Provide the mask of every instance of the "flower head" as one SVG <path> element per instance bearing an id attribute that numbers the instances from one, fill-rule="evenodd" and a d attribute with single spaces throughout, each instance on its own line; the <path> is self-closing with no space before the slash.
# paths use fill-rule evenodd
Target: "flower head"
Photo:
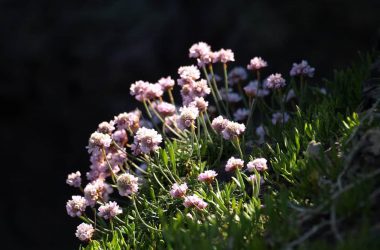
<path id="1" fill-rule="evenodd" d="M 139 146 L 140 149 L 142 153 L 149 153 L 158 149 L 158 145 L 162 142 L 162 136 L 159 134 L 154 129 L 150 129 L 143 127 L 138 129 L 134 138 L 134 144 Z"/>
<path id="2" fill-rule="evenodd" d="M 247 167 L 247 169 L 251 172 L 255 171 L 253 170 L 255 169 L 259 172 L 266 171 L 268 169 L 267 164 L 267 160 L 264 158 L 257 158 L 252 161 L 248 162 Z"/>
<path id="3" fill-rule="evenodd" d="M 150 83 L 148 82 L 139 80 L 132 84 L 130 88 L 130 94 L 133 96 L 135 96 L 136 100 L 141 101 L 143 101 L 145 97 L 146 90 L 148 89 Z"/>
<path id="4" fill-rule="evenodd" d="M 205 98 L 201 97 L 195 97 L 193 101 L 189 104 L 189 106 L 196 107 L 199 111 L 200 112 L 204 112 L 206 111 L 208 106 L 208 102 L 203 99 Z"/>
<path id="5" fill-rule="evenodd" d="M 223 138 L 227 140 L 233 139 L 237 137 L 244 132 L 246 128 L 244 124 L 241 124 L 236 122 L 228 121 L 226 126 L 222 132 Z"/>
<path id="6" fill-rule="evenodd" d="M 216 54 L 216 58 L 215 56 L 214 62 L 218 62 L 225 63 L 232 61 L 235 61 L 234 56 L 234 54 L 231 49 L 221 49 L 217 52 L 215 52 Z"/>
<path id="7" fill-rule="evenodd" d="M 156 109 L 160 114 L 161 115 L 164 117 L 173 115 L 175 113 L 176 109 L 174 105 L 166 102 L 162 102 L 158 104 L 157 103 Z"/>
<path id="8" fill-rule="evenodd" d="M 96 149 L 106 148 L 110 147 L 112 140 L 109 134 L 105 134 L 97 132 L 93 132 L 95 133 L 92 133 L 89 139 L 89 143 L 87 147 L 87 148 L 90 154 L 92 152 Z"/>
<path id="9" fill-rule="evenodd" d="M 189 66 L 183 66 L 178 69 L 178 73 L 180 76 L 180 78 L 184 80 L 189 82 L 197 80 L 200 78 L 200 73 L 197 67 L 193 65 Z"/>
<path id="10" fill-rule="evenodd" d="M 103 133 L 106 134 L 110 134 L 115 130 L 114 123 L 113 121 L 109 122 L 105 122 L 105 121 L 101 123 L 98 126 L 97 132 Z"/>
<path id="11" fill-rule="evenodd" d="M 144 99 L 150 100 L 154 99 L 159 98 L 163 95 L 163 91 L 161 87 L 161 85 L 157 84 L 153 84 L 149 83 L 143 94 Z"/>
<path id="12" fill-rule="evenodd" d="M 247 69 L 250 70 L 260 70 L 260 69 L 268 66 L 267 62 L 265 61 L 260 57 L 254 57 L 254 58 L 250 60 L 250 64 L 247 65 Z"/>
<path id="13" fill-rule="evenodd" d="M 272 124 L 274 125 L 278 124 L 287 123 L 289 119 L 289 115 L 286 113 L 277 112 L 273 114 L 272 115 Z"/>
<path id="14" fill-rule="evenodd" d="M 95 230 L 91 224 L 83 223 L 81 223 L 77 228 L 77 229 L 75 234 L 78 239 L 82 241 L 88 241 L 92 238 L 95 231 Z"/>
<path id="15" fill-rule="evenodd" d="M 297 64 L 298 63 L 293 63 L 293 66 L 291 70 L 290 71 L 290 76 L 304 75 L 305 76 L 312 77 L 314 76 L 315 68 L 311 67 L 306 60 L 302 60 L 301 63 Z"/>
<path id="16" fill-rule="evenodd" d="M 128 136 L 125 130 L 123 129 L 121 130 L 116 130 L 112 135 L 112 139 L 120 146 L 124 146 L 128 141 Z"/>
<path id="17" fill-rule="evenodd" d="M 232 157 L 227 161 L 227 163 L 225 167 L 225 171 L 229 172 L 232 171 L 239 169 L 242 169 L 244 166 L 244 161 L 240 159 Z"/>
<path id="18" fill-rule="evenodd" d="M 234 116 L 234 120 L 237 121 L 244 121 L 248 116 L 250 112 L 248 109 L 244 108 L 240 108 L 238 109 L 237 109 L 233 115 Z"/>
<path id="19" fill-rule="evenodd" d="M 66 180 L 66 183 L 70 186 L 77 187 L 77 188 L 81 186 L 81 174 L 78 170 L 77 172 L 69 174 Z"/>
<path id="20" fill-rule="evenodd" d="M 72 199 L 67 201 L 66 206 L 67 213 L 72 217 L 80 216 L 84 213 L 87 206 L 88 205 L 86 200 L 84 197 L 80 196 L 72 196 Z"/>
<path id="21" fill-rule="evenodd" d="M 101 218 L 102 217 L 107 220 L 108 219 L 114 218 L 116 216 L 122 213 L 122 209 L 120 209 L 119 205 L 115 202 L 111 202 L 113 201 L 106 203 L 98 208 L 98 214 Z"/>
<path id="22" fill-rule="evenodd" d="M 114 122 L 118 130 L 122 130 L 124 129 L 129 130 L 129 129 L 134 132 L 139 128 L 141 113 L 139 110 L 137 110 L 132 112 L 126 113 L 127 112 L 121 113 L 117 116 L 114 117 Z"/>
<path id="23" fill-rule="evenodd" d="M 117 187 L 120 195 L 123 196 L 129 196 L 138 192 L 138 177 L 136 177 L 128 173 L 125 173 L 118 176 L 116 183 L 117 181 Z"/>
<path id="24" fill-rule="evenodd" d="M 109 194 L 113 192 L 113 191 L 112 187 L 108 184 L 103 181 L 105 180 L 98 179 L 88 184 L 87 184 L 84 190 L 84 196 L 87 202 L 90 206 L 94 206 L 95 205 L 97 201 L 101 201 L 105 202 L 109 200 L 108 199 Z"/>
<path id="25" fill-rule="evenodd" d="M 185 107 L 187 106 L 180 108 L 180 115 L 177 120 L 177 124 L 180 129 L 183 130 L 189 128 L 193 125 L 194 125 L 194 121 L 195 121 L 199 114 L 198 108 L 191 106 Z"/>
<path id="26" fill-rule="evenodd" d="M 207 43 L 203 42 L 199 42 L 192 45 L 189 50 L 189 57 L 192 58 L 198 58 L 210 52 L 211 50 L 211 48 Z"/>
<path id="27" fill-rule="evenodd" d="M 257 80 L 253 81 L 250 81 L 244 88 L 244 90 L 247 96 L 254 97 L 255 97 L 258 91 L 258 85 L 259 85 Z"/>
<path id="28" fill-rule="evenodd" d="M 198 179 L 199 181 L 208 183 L 212 183 L 217 175 L 219 175 L 213 170 L 208 170 L 204 172 L 200 174 L 199 173 Z"/>
<path id="29" fill-rule="evenodd" d="M 217 116 L 219 117 L 214 118 L 211 124 L 212 128 L 219 134 L 224 130 L 227 125 L 227 124 L 229 121 L 221 116 Z"/>
<path id="30" fill-rule="evenodd" d="M 163 76 L 162 78 L 158 80 L 158 83 L 163 91 L 166 91 L 173 88 L 175 83 L 175 81 L 169 76 L 165 78 Z"/>
<path id="31" fill-rule="evenodd" d="M 190 196 L 186 196 L 183 205 L 186 207 L 195 207 L 200 210 L 202 210 L 206 208 L 208 204 L 205 202 L 200 198 L 196 195 L 192 195 Z"/>
<path id="32" fill-rule="evenodd" d="M 246 70 L 242 67 L 235 67 L 229 72 L 228 77 L 228 82 L 230 85 L 234 85 L 242 81 L 244 81 L 246 80 L 248 76 Z"/>
<path id="33" fill-rule="evenodd" d="M 284 78 L 282 78 L 282 75 L 278 73 L 274 74 L 272 74 L 267 78 L 265 82 L 265 86 L 270 89 L 278 89 L 283 87 L 287 84 L 286 83 Z"/>
<path id="34" fill-rule="evenodd" d="M 190 84 L 191 90 L 191 95 L 199 97 L 203 97 L 211 93 L 209 92 L 211 91 L 207 84 L 207 81 L 203 79 L 200 79 L 202 80 L 192 82 L 192 84 Z"/>
<path id="35" fill-rule="evenodd" d="M 174 198 L 181 198 L 185 196 L 187 191 L 188 187 L 186 183 L 184 183 L 180 185 L 176 183 L 175 182 L 172 186 L 170 193 L 170 195 Z"/>

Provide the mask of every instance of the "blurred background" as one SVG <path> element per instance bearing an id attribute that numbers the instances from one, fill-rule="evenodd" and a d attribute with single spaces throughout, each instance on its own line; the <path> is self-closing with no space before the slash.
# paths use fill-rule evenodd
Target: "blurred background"
<path id="1" fill-rule="evenodd" d="M 179 66 L 195 63 L 188 56 L 188 49 L 194 42 L 205 41 L 215 49 L 230 48 L 235 52 L 236 65 L 245 66 L 253 56 L 262 56 L 270 65 L 266 73 L 279 72 L 287 75 L 293 62 L 305 59 L 317 69 L 315 81 L 330 77 L 334 68 L 343 68 L 357 57 L 358 51 L 369 52 L 377 45 L 380 29 L 380 1 L 327 0 L 311 1 L 297 0 L 293 1 L 243 0 L 202 1 L 92 0 L 67 0 L 63 1 L 45 0 L 0 0 L 0 87 L 2 179 L 3 193 L 0 209 L 0 227 L 2 234 L 1 249 L 76 249 L 79 243 L 74 234 L 78 219 L 73 219 L 66 214 L 65 203 L 76 191 L 65 184 L 66 175 L 75 170 L 81 170 L 83 175 L 89 166 L 88 156 L 85 149 L 89 136 L 101 121 L 111 119 L 116 114 L 133 109 L 136 104 L 129 94 L 129 86 L 133 82 L 140 79 L 154 82 L 163 76 L 177 77 L 176 72 Z"/>

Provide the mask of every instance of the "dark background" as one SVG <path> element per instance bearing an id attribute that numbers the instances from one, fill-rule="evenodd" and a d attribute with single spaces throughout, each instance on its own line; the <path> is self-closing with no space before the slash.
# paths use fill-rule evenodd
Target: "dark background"
<path id="1" fill-rule="evenodd" d="M 89 165 L 88 158 L 85 148 L 89 136 L 101 121 L 110 119 L 116 114 L 134 108 L 135 103 L 128 93 L 131 82 L 141 79 L 154 82 L 162 76 L 171 75 L 175 78 L 177 67 L 194 62 L 187 58 L 188 49 L 194 42 L 206 41 L 216 49 L 223 47 L 233 49 L 238 64 L 245 66 L 253 56 L 261 56 L 270 63 L 267 73 L 278 71 L 287 75 L 292 62 L 306 59 L 317 68 L 316 80 L 331 76 L 333 68 L 343 68 L 356 58 L 358 51 L 369 52 L 377 43 L 380 24 L 380 1 L 329 0 L 311 1 L 242 1 L 196 1 L 94 0 L 32 1 L 26 0 L 12 1 L 0 1 L 0 89 L 2 178 L 0 218 L 1 240 L 1 249 L 74 249 L 79 244 L 74 235 L 75 228 L 79 221 L 66 215 L 65 202 L 76 191 L 65 185 L 65 179 L 68 173 L 78 169 L 84 174 Z"/>

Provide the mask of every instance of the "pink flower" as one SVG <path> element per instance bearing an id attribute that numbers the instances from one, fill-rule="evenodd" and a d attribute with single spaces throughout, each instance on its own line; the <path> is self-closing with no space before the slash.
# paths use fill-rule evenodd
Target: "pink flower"
<path id="1" fill-rule="evenodd" d="M 267 67 L 267 62 L 265 61 L 260 57 L 254 57 L 254 58 L 250 60 L 250 64 L 247 65 L 247 69 L 250 70 L 260 70 L 262 68 Z"/>
<path id="2" fill-rule="evenodd" d="M 190 196 L 186 196 L 183 205 L 186 207 L 195 207 L 200 210 L 202 210 L 206 208 L 208 204 L 205 202 L 200 198 L 196 195 L 192 195 Z"/>
<path id="3" fill-rule="evenodd" d="M 199 181 L 208 183 L 212 183 L 217 175 L 219 175 L 213 170 L 208 170 L 204 172 L 200 174 L 199 173 L 198 179 Z"/>
<path id="4" fill-rule="evenodd" d="M 199 79 L 200 77 L 200 73 L 197 67 L 193 65 L 189 66 L 183 66 L 178 69 L 178 74 L 179 74 L 181 79 L 191 81 L 191 80 L 194 81 Z"/>
<path id="5" fill-rule="evenodd" d="M 250 112 L 248 109 L 244 108 L 239 108 L 239 110 L 238 108 L 234 114 L 233 114 L 235 122 L 236 121 L 244 121 L 248 116 Z"/>
<path id="6" fill-rule="evenodd" d="M 88 241 L 92 238 L 95 231 L 95 230 L 91 224 L 83 223 L 81 223 L 77 228 L 75 235 L 79 240 L 87 242 Z"/>
<path id="7" fill-rule="evenodd" d="M 246 70 L 242 67 L 235 67 L 229 72 L 228 76 L 229 84 L 232 85 L 238 84 L 238 83 L 246 80 L 248 76 Z"/>
<path id="8" fill-rule="evenodd" d="M 250 81 L 249 84 L 244 87 L 244 90 L 247 96 L 254 97 L 256 96 L 258 89 L 258 81 L 256 80 L 254 81 Z"/>
<path id="9" fill-rule="evenodd" d="M 221 116 L 217 116 L 219 117 L 214 118 L 211 125 L 214 130 L 219 134 L 224 130 L 227 125 L 228 122 L 229 121 Z"/>
<path id="10" fill-rule="evenodd" d="M 139 80 L 132 84 L 130 88 L 130 94 L 133 96 L 135 96 L 136 100 L 141 101 L 143 101 L 145 97 L 145 93 L 149 86 L 149 82 L 147 82 Z"/>
<path id="11" fill-rule="evenodd" d="M 194 101 L 192 101 L 189 105 L 189 106 L 194 107 L 196 107 L 199 111 L 200 112 L 204 112 L 206 111 L 208 106 L 208 102 L 203 99 L 205 98 L 201 97 L 196 97 L 195 96 Z"/>
<path id="12" fill-rule="evenodd" d="M 72 196 L 72 200 L 67 201 L 66 206 L 67 213 L 72 217 L 80 216 L 84 213 L 87 206 L 88 205 L 86 200 L 84 197 L 80 196 Z"/>
<path id="13" fill-rule="evenodd" d="M 189 128 L 194 125 L 194 122 L 197 118 L 199 114 L 199 112 L 197 108 L 192 106 L 186 107 L 187 106 L 180 108 L 180 115 L 177 121 L 178 128 L 179 128 L 182 130 Z"/>
<path id="14" fill-rule="evenodd" d="M 203 54 L 198 58 L 197 57 L 197 62 L 199 67 L 204 67 L 204 66 L 212 63 L 216 61 L 218 56 L 218 53 L 210 51 Z"/>
<path id="15" fill-rule="evenodd" d="M 127 112 L 121 113 L 119 115 L 114 117 L 114 122 L 118 130 L 122 130 L 124 129 L 129 130 L 129 129 L 134 132 L 139 128 L 139 124 L 141 115 L 141 111 L 137 110 L 132 112 L 126 113 Z"/>
<path id="16" fill-rule="evenodd" d="M 165 78 L 163 76 L 160 80 L 159 78 L 158 84 L 162 87 L 160 88 L 164 91 L 166 91 L 173 88 L 175 83 L 175 81 L 169 76 Z"/>
<path id="17" fill-rule="evenodd" d="M 123 147 L 128 141 L 128 137 L 126 132 L 123 128 L 122 130 L 117 130 L 112 134 L 112 138 L 118 145 Z"/>
<path id="18" fill-rule="evenodd" d="M 228 121 L 226 126 L 222 132 L 223 138 L 227 140 L 233 139 L 237 137 L 244 132 L 246 128 L 244 124 L 241 124 L 236 122 Z"/>
<path id="19" fill-rule="evenodd" d="M 169 103 L 165 102 L 160 102 L 162 103 L 157 104 L 156 109 L 160 114 L 160 115 L 164 117 L 173 115 L 174 114 L 176 110 L 175 106 Z"/>
<path id="20" fill-rule="evenodd" d="M 289 115 L 286 113 L 284 113 L 284 116 L 281 112 L 277 112 L 273 114 L 272 115 L 272 124 L 275 125 L 279 123 L 279 124 L 286 123 L 287 123 L 289 119 Z"/>
<path id="21" fill-rule="evenodd" d="M 98 214 L 101 218 L 102 217 L 107 220 L 113 218 L 122 213 L 122 209 L 120 209 L 119 205 L 115 202 L 109 202 L 105 204 L 100 206 L 98 209 Z"/>
<path id="22" fill-rule="evenodd" d="M 125 173 L 118 176 L 116 183 L 117 181 L 117 187 L 120 195 L 123 196 L 127 196 L 127 197 L 138 192 L 138 177 L 136 177 L 128 173 Z"/>
<path id="23" fill-rule="evenodd" d="M 89 153 L 90 153 L 97 149 L 107 148 L 110 147 L 112 140 L 109 134 L 105 134 L 97 132 L 93 132 L 95 133 L 92 133 L 89 139 L 89 143 L 87 147 Z"/>
<path id="24" fill-rule="evenodd" d="M 94 206 L 95 205 L 97 201 L 101 201 L 105 202 L 108 201 L 109 194 L 113 192 L 113 191 L 112 187 L 108 184 L 103 181 L 105 180 L 98 179 L 88 184 L 87 184 L 84 190 L 84 196 L 90 206 Z"/>
<path id="25" fill-rule="evenodd" d="M 274 74 L 272 74 L 267 78 L 265 82 L 265 86 L 270 89 L 278 89 L 283 87 L 287 84 L 286 83 L 284 78 L 282 78 L 282 75 L 278 73 Z"/>
<path id="26" fill-rule="evenodd" d="M 149 83 L 143 94 L 144 95 L 144 99 L 149 100 L 150 100 L 162 97 L 163 93 L 163 91 L 161 87 L 161 85 L 157 84 L 153 84 Z"/>
<path id="27" fill-rule="evenodd" d="M 170 192 L 170 195 L 174 198 L 181 198 L 185 196 L 187 191 L 188 187 L 186 183 L 184 183 L 180 185 L 176 183 L 174 183 Z"/>
<path id="28" fill-rule="evenodd" d="M 238 93 L 232 92 L 231 88 L 230 90 L 229 88 L 227 92 L 225 88 L 223 88 L 222 90 L 221 88 L 221 93 L 222 99 L 228 101 L 226 102 L 235 103 L 239 102 L 243 99 L 242 98 Z"/>
<path id="29" fill-rule="evenodd" d="M 312 77 L 314 76 L 315 68 L 311 67 L 306 60 L 302 60 L 301 63 L 297 64 L 298 63 L 293 63 L 293 66 L 291 70 L 290 71 L 290 76 L 304 75 L 305 76 Z"/>
<path id="30" fill-rule="evenodd" d="M 210 52 L 211 52 L 211 48 L 207 43 L 203 42 L 199 42 L 197 43 L 192 45 L 189 50 L 189 57 L 192 58 L 198 58 Z"/>
<path id="31" fill-rule="evenodd" d="M 97 132 L 103 133 L 106 134 L 110 134 L 115 130 L 114 123 L 113 121 L 109 122 L 105 122 L 105 121 L 101 123 L 98 126 Z"/>
<path id="32" fill-rule="evenodd" d="M 227 161 L 227 163 L 225 167 L 225 171 L 228 172 L 233 171 L 238 169 L 242 169 L 244 166 L 244 161 L 240 159 L 232 157 Z"/>
<path id="33" fill-rule="evenodd" d="M 226 49 L 220 49 L 217 53 L 216 51 L 217 56 L 214 61 L 214 62 L 218 62 L 225 63 L 232 61 L 235 61 L 234 57 L 234 53 L 230 49 L 224 50 Z"/>
<path id="34" fill-rule="evenodd" d="M 259 172 L 266 171 L 268 169 L 267 164 L 267 160 L 264 158 L 257 158 L 252 161 L 248 162 L 247 167 L 247 169 L 251 172 L 255 171 L 253 170 L 255 169 Z"/>
<path id="35" fill-rule="evenodd" d="M 78 170 L 77 172 L 69 174 L 67 178 L 66 183 L 70 186 L 77 187 L 77 188 L 81 186 L 81 174 Z"/>
<path id="36" fill-rule="evenodd" d="M 158 149 L 158 145 L 162 142 L 162 136 L 155 131 L 154 129 L 150 129 L 143 127 L 138 129 L 134 138 L 134 144 L 139 146 L 140 149 L 142 153 L 146 153 L 147 154 Z"/>
<path id="37" fill-rule="evenodd" d="M 190 84 L 191 89 L 191 93 L 193 96 L 202 97 L 206 96 L 206 95 L 210 94 L 210 90 L 211 91 L 207 84 L 207 81 L 203 79 L 201 79 L 201 80 L 193 82 L 194 83 Z"/>

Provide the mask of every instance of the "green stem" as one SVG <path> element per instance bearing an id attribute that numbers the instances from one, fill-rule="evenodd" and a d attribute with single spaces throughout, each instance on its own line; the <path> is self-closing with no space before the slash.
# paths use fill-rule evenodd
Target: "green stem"
<path id="1" fill-rule="evenodd" d="M 133 203 L 137 216 L 143 225 L 152 230 L 157 231 L 162 231 L 160 230 L 155 228 L 147 224 L 142 218 L 137 208 L 135 199 L 133 196 Z"/>
<path id="2" fill-rule="evenodd" d="M 221 111 L 217 97 L 215 93 L 215 91 L 209 78 L 208 73 L 204 65 L 202 68 L 208 84 L 211 90 L 211 91 L 214 101 L 215 104 L 219 114 L 221 113 Z"/>
<path id="3" fill-rule="evenodd" d="M 203 126 L 205 131 L 206 137 L 208 137 L 208 138 L 211 142 L 212 144 L 213 142 L 213 141 L 208 131 L 207 124 L 205 122 L 205 118 L 203 114 L 203 112 L 200 113 L 201 118 L 200 118 L 202 125 Z"/>

